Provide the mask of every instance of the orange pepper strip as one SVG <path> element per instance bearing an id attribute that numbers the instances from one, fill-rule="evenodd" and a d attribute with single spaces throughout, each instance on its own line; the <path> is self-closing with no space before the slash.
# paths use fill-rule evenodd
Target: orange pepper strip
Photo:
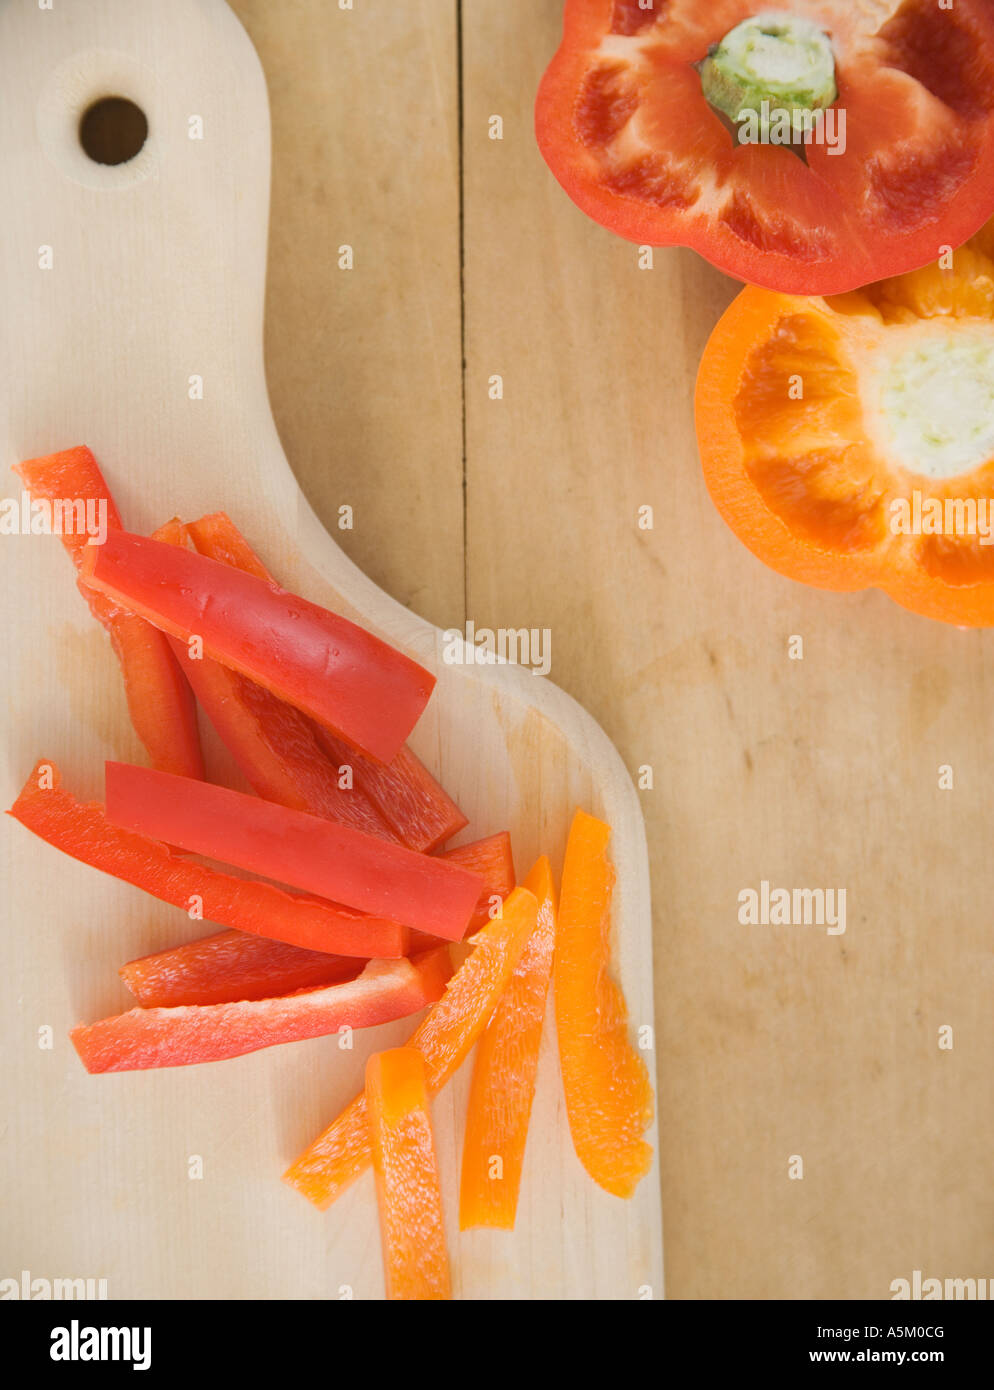
<path id="1" fill-rule="evenodd" d="M 474 937 L 471 953 L 452 977 L 441 1000 L 428 1013 L 407 1044 L 418 1049 L 425 1060 L 428 1094 L 435 1095 L 457 1070 L 484 1029 L 537 922 L 538 904 L 529 890 L 518 887 L 504 901 L 502 916 L 494 919 Z M 319 1137 L 298 1157 L 284 1175 L 284 1180 L 321 1209 L 326 1209 L 371 1162 L 366 1096 L 359 1094 Z"/>
<path id="2" fill-rule="evenodd" d="M 578 809 L 571 827 L 564 864 L 555 946 L 554 989 L 559 1051 L 568 1118 L 576 1154 L 591 1177 L 610 1193 L 628 1198 L 651 1165 L 652 1147 L 641 1137 L 653 1118 L 653 1096 L 647 1068 L 628 1039 L 628 1015 L 623 993 L 609 974 L 611 905 L 614 870 L 605 853 L 611 827 Z"/>
<path id="3" fill-rule="evenodd" d="M 448 1300 L 451 1296 L 441 1190 L 427 1091 L 424 1059 L 417 1049 L 408 1045 L 372 1055 L 366 1063 L 365 1096 L 369 1119 L 369 1135 L 378 1201 L 387 1299 L 393 1300 Z"/>
<path id="4" fill-rule="evenodd" d="M 460 1228 L 485 1227 L 513 1229 L 534 1092 L 547 995 L 552 972 L 555 931 L 555 893 L 549 861 L 544 855 L 537 861 L 524 883 L 539 903 L 537 923 L 476 1050 L 469 1100 L 463 1153 L 460 1201 Z"/>

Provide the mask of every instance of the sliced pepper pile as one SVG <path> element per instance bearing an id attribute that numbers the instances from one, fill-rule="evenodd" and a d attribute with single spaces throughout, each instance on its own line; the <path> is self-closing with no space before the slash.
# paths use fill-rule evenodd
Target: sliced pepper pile
<path id="1" fill-rule="evenodd" d="M 472 953 L 450 980 L 442 999 L 413 1034 L 408 1045 L 418 1049 L 424 1057 L 429 1094 L 436 1094 L 458 1069 L 486 1026 L 535 927 L 538 907 L 535 897 L 524 888 L 515 888 L 503 904 L 503 912 L 474 936 Z M 368 1166 L 371 1158 L 365 1095 L 359 1094 L 297 1159 L 284 1176 L 286 1181 L 321 1209 L 327 1208 Z"/>
<path id="2" fill-rule="evenodd" d="M 388 1298 L 417 1300 L 450 1298 L 449 1260 L 429 1103 L 479 1042 L 466 1127 L 459 1224 L 514 1227 L 550 981 L 555 973 L 562 1068 L 577 1154 L 606 1190 L 629 1196 L 651 1152 L 640 1136 L 651 1119 L 638 1059 L 626 1043 L 624 1001 L 609 979 L 608 900 L 587 891 L 606 877 L 608 827 L 578 812 L 563 871 L 564 930 L 556 924 L 555 889 L 547 858 L 517 888 L 507 832 L 442 849 L 467 819 L 404 743 L 434 684 L 428 673 L 354 624 L 278 587 L 225 513 L 185 525 L 175 518 L 150 538 L 125 533 L 93 455 L 79 449 L 20 466 L 25 484 L 38 495 L 104 498 L 111 524 L 101 546 L 66 541 L 94 615 L 109 628 L 121 660 L 132 715 L 154 767 L 107 762 L 104 804 L 79 802 L 64 786 L 56 763 L 41 759 L 9 813 L 48 844 L 225 930 L 126 963 L 119 972 L 137 1007 L 71 1031 L 72 1043 L 89 1073 L 176 1067 L 233 1058 L 262 1048 L 388 1022 L 427 1010 L 405 1047 L 372 1055 L 362 1092 L 293 1164 L 285 1179 L 317 1206 L 326 1207 L 371 1163 L 375 1171 Z M 198 702 L 256 795 L 206 782 L 196 726 Z M 577 837 L 576 826 L 597 827 L 595 855 Z M 461 941 L 466 955 L 454 974 L 449 943 Z M 614 1072 L 630 1073 L 634 1087 L 617 1092 Z M 591 1157 L 588 1115 L 599 1115 Z"/>

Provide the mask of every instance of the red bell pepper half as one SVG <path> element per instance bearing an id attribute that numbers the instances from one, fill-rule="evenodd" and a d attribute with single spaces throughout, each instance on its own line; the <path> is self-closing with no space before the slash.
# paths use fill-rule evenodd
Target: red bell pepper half
<path id="1" fill-rule="evenodd" d="M 128 989 L 144 1007 L 167 1007 L 182 1004 L 207 1004 L 266 997 L 352 978 L 362 968 L 359 959 L 302 949 L 286 943 L 230 929 L 129 962 L 118 971 Z M 469 935 L 489 923 L 493 898 L 505 898 L 515 886 L 509 834 L 503 832 L 441 853 L 441 857 L 482 875 L 485 887 L 470 924 Z M 439 945 L 438 939 L 411 932 L 409 950 L 411 954 Z"/>
<path id="2" fill-rule="evenodd" d="M 110 824 L 100 803 L 82 803 L 61 787 L 60 771 L 52 760 L 39 761 L 9 813 L 44 841 L 81 861 L 145 890 L 159 899 L 221 925 L 289 942 L 306 949 L 360 957 L 396 958 L 407 954 L 409 933 L 395 921 L 353 912 L 315 896 L 290 894 L 266 882 L 237 877 L 177 855 L 164 843 Z"/>
<path id="3" fill-rule="evenodd" d="M 352 793 L 374 806 L 395 837 L 412 849 L 428 852 L 445 842 L 468 824 L 464 814 L 406 745 L 386 765 L 364 756 L 321 724 L 305 721 L 329 760 L 336 785 L 339 767 L 352 768 Z M 265 761 L 254 745 L 254 738 L 264 740 L 287 766 L 296 767 L 296 762 L 282 750 L 306 745 L 302 736 L 298 744 L 295 725 L 287 732 L 287 718 L 265 704 L 258 692 L 250 695 L 247 715 L 253 732 L 239 736 L 239 725 L 243 722 L 238 700 L 231 698 L 220 711 L 216 699 L 205 698 L 191 661 L 185 668 L 210 719 L 259 795 L 289 805 L 296 803 L 273 791 L 279 780 L 273 771 L 268 776 L 269 791 L 258 785 L 247 765 Z M 215 512 L 185 527 L 200 553 L 273 583 L 273 579 L 227 514 Z M 351 818 L 322 811 L 312 804 L 297 807 L 375 831 Z"/>
<path id="4" fill-rule="evenodd" d="M 132 1010 L 71 1031 L 70 1037 L 88 1072 L 94 1073 L 178 1066 L 227 1059 L 277 1044 L 330 1035 L 343 1028 L 367 1028 L 408 1016 L 439 999 L 452 970 L 446 947 L 407 960 L 369 962 L 356 979 L 276 997 L 215 1004 Z"/>
<path id="5" fill-rule="evenodd" d="M 118 970 L 123 982 L 143 1008 L 212 1004 L 264 998 L 340 982 L 356 977 L 363 967 L 361 959 L 305 950 L 289 944 L 235 930 L 227 930 L 128 962 Z"/>
<path id="6" fill-rule="evenodd" d="M 162 632 L 124 607 L 80 584 L 93 614 L 106 629 L 121 666 L 129 712 L 133 726 L 156 769 L 196 778 L 205 775 L 192 694 Z M 92 451 L 82 446 L 13 466 L 32 498 L 58 502 L 105 503 L 108 530 L 121 531 L 121 519 Z M 85 531 L 62 532 L 62 542 L 78 570 L 81 566 L 88 539 Z"/>
<path id="7" fill-rule="evenodd" d="M 437 857 L 425 856 L 342 825 L 226 788 L 120 763 L 106 763 L 106 810 L 111 824 L 318 895 L 357 910 L 382 916 L 447 940 L 460 940 L 464 934 L 484 888 L 482 878 Z"/>
<path id="8" fill-rule="evenodd" d="M 203 654 L 240 672 L 333 730 L 370 756 L 386 763 L 397 753 L 425 707 L 436 680 L 425 669 L 352 622 L 257 577 L 184 548 L 124 532 L 110 532 L 103 546 L 87 546 L 82 561 L 83 581 L 179 639 L 201 638 Z"/>
<path id="9" fill-rule="evenodd" d="M 835 294 L 923 266 L 973 235 L 994 211 L 994 8 L 988 0 L 774 0 L 767 4 L 720 0 L 566 0 L 563 41 L 542 80 L 536 107 L 536 132 L 542 154 L 567 194 L 596 221 L 629 240 L 654 246 L 686 244 L 733 277 L 779 291 L 808 295 Z"/>
<path id="10" fill-rule="evenodd" d="M 361 790 L 341 787 L 338 768 L 330 763 L 316 736 L 320 726 L 294 707 L 239 673 L 205 656 L 192 658 L 188 644 L 175 637 L 166 637 L 205 714 L 253 789 L 264 799 L 351 825 L 356 829 L 390 840 L 398 838 Z M 176 518 L 155 532 L 153 539 L 180 546 L 188 544 L 186 527 Z"/>

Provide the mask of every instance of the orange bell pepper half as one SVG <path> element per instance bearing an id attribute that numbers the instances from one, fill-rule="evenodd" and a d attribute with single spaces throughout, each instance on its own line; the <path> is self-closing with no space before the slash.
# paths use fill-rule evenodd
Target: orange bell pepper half
<path id="1" fill-rule="evenodd" d="M 533 867 L 524 884 L 538 902 L 537 924 L 514 970 L 509 983 L 477 1045 L 470 1090 L 463 1151 L 460 1202 L 460 1228 L 485 1227 L 514 1228 L 528 1128 L 534 1093 L 547 996 L 552 972 L 556 919 L 555 894 L 549 860 L 543 856 Z"/>
<path id="2" fill-rule="evenodd" d="M 346 765 L 352 769 L 352 791 L 338 796 L 353 796 L 370 805 L 397 839 L 412 849 L 427 852 L 444 843 L 468 823 L 460 809 L 406 745 L 386 764 L 367 758 L 325 726 L 300 715 L 302 727 L 287 717 L 287 707 L 270 695 L 269 701 L 251 681 L 237 690 L 237 698 L 223 702 L 200 689 L 191 661 L 185 668 L 215 728 L 261 796 L 290 805 L 298 802 L 272 793 L 279 788 L 286 774 L 278 764 L 285 762 L 296 783 L 319 781 L 318 792 L 330 770 L 337 791 L 338 769 Z M 186 527 L 199 553 L 270 582 L 274 582 L 257 556 L 226 513 L 214 513 Z M 270 790 L 262 790 L 247 769 L 261 763 Z M 259 751 L 257 739 L 273 746 L 270 755 Z M 302 768 L 301 762 L 324 764 L 320 770 Z M 314 804 L 297 807 L 322 814 Z M 348 822 L 375 833 L 371 826 L 360 826 L 354 817 Z M 248 705 L 244 716 L 239 705 Z"/>
<path id="3" fill-rule="evenodd" d="M 994 625 L 994 229 L 990 226 L 947 260 L 840 297 L 806 299 L 748 287 L 730 306 L 711 336 L 700 366 L 696 396 L 697 435 L 707 487 L 725 521 L 752 552 L 777 572 L 820 588 L 846 592 L 876 586 L 909 610 L 959 626 Z"/>
<path id="4" fill-rule="evenodd" d="M 88 1072 L 97 1073 L 181 1066 L 231 1058 L 274 1045 L 329 1035 L 345 1028 L 359 1029 L 375 1026 L 411 1015 L 439 997 L 451 972 L 448 950 L 443 947 L 411 960 L 371 960 L 356 978 L 281 996 L 204 1005 L 188 1005 L 166 1008 L 139 1008 L 72 1030 L 69 1036 Z"/>
<path id="5" fill-rule="evenodd" d="M 611 897 L 615 872 L 607 857 L 610 826 L 578 809 L 570 830 L 563 870 L 554 959 L 554 996 L 561 1069 L 569 1124 L 576 1154 L 591 1177 L 609 1193 L 629 1198 L 651 1165 L 652 1149 L 642 1136 L 653 1117 L 653 1094 L 646 1066 L 629 1041 L 627 1008 L 622 992 L 610 974 Z"/>
<path id="6" fill-rule="evenodd" d="M 263 881 L 236 877 L 180 856 L 164 843 L 110 824 L 100 803 L 82 803 L 63 788 L 56 763 L 43 759 L 38 763 L 8 814 L 42 839 L 81 862 L 108 873 L 178 907 L 221 925 L 286 941 L 306 949 L 367 958 L 396 958 L 408 953 L 409 932 L 394 920 L 354 912 L 316 896 L 291 894 Z"/>
<path id="7" fill-rule="evenodd" d="M 231 789 L 121 763 L 105 763 L 107 819 L 114 825 L 320 896 L 353 909 L 387 918 L 447 940 L 461 940 L 483 891 L 483 879 L 438 856 L 427 856 L 338 823 Z"/>
<path id="8" fill-rule="evenodd" d="M 380 1223 L 387 1299 L 391 1300 L 448 1300 L 451 1296 L 441 1190 L 423 1058 L 416 1048 L 408 1046 L 373 1054 L 366 1063 L 365 1096 Z"/>
<path id="9" fill-rule="evenodd" d="M 205 776 L 193 696 L 163 634 L 131 611 L 79 584 L 94 617 L 104 625 L 120 663 L 130 719 L 155 768 L 191 777 Z M 13 466 L 32 498 L 54 502 L 79 501 L 105 504 L 108 529 L 121 530 L 121 518 L 92 451 L 82 446 Z M 76 529 L 61 535 L 63 544 L 78 570 L 82 565 L 89 537 Z"/>
<path id="10" fill-rule="evenodd" d="M 236 670 L 335 731 L 373 758 L 387 763 L 397 753 L 421 715 L 436 679 L 421 666 L 356 624 L 260 578 L 187 549 L 121 531 L 110 531 L 103 545 L 85 547 L 81 567 L 82 581 L 177 638 L 200 637 L 204 655 Z"/>
<path id="11" fill-rule="evenodd" d="M 439 1002 L 430 1010 L 407 1044 L 418 1049 L 424 1058 L 428 1091 L 433 1097 L 459 1068 L 486 1025 L 534 928 L 539 907 L 533 895 L 524 888 L 515 888 L 504 904 L 502 916 L 489 922 L 474 938 L 471 952 L 453 976 Z M 367 1105 L 361 1093 L 293 1163 L 283 1179 L 319 1208 L 325 1209 L 368 1167 L 371 1160 Z"/>

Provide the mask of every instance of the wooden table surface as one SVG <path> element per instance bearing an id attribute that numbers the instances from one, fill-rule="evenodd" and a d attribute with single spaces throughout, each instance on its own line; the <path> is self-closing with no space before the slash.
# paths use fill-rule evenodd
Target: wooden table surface
<path id="1" fill-rule="evenodd" d="M 887 1298 L 895 1278 L 989 1276 L 994 1219 L 988 1161 L 994 1133 L 990 888 L 991 639 L 910 616 L 876 593 L 840 597 L 808 590 L 766 571 L 727 531 L 705 495 L 694 443 L 691 402 L 696 364 L 709 331 L 737 288 L 686 250 L 656 250 L 652 269 L 640 269 L 636 249 L 590 223 L 554 184 L 535 147 L 530 117 L 537 82 L 558 41 L 561 0 L 358 0 L 346 11 L 330 0 L 232 0 L 266 68 L 273 115 L 274 171 L 267 319 L 267 367 L 277 426 L 301 484 L 336 539 L 377 583 L 435 624 L 550 628 L 553 678 L 597 716 L 633 771 L 651 766 L 654 786 L 642 792 L 653 870 L 662 1187 L 668 1296 L 679 1298 Z M 777 886 L 846 888 L 847 930 L 739 925 L 738 894 L 766 879 Z M 355 530 L 336 529 L 341 505 L 354 507 Z M 639 507 L 653 507 L 653 530 L 638 528 Z M 354 269 L 338 269 L 343 245 L 353 247 Z M 803 660 L 790 659 L 790 638 L 803 638 Z"/>

